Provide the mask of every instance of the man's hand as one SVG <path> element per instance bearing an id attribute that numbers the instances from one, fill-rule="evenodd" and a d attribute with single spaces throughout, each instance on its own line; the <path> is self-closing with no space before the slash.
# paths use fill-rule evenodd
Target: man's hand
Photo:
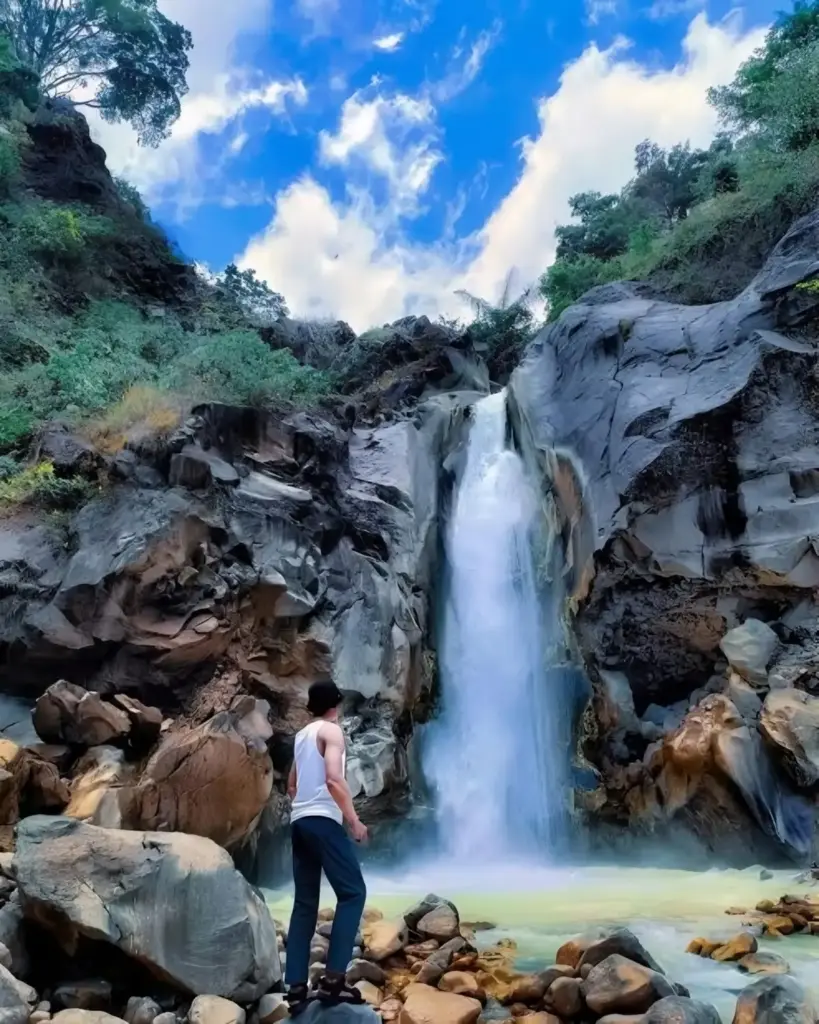
<path id="1" fill-rule="evenodd" d="M 357 818 L 351 825 L 350 829 L 352 837 L 356 843 L 365 843 L 368 839 L 368 828 Z"/>

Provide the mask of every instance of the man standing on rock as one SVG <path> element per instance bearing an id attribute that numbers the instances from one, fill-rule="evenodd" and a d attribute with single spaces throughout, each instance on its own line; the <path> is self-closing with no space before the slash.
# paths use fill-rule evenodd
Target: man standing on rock
<path id="1" fill-rule="evenodd" d="M 346 971 L 351 958 L 366 899 L 366 889 L 355 850 L 343 827 L 345 819 L 355 842 L 367 840 L 367 829 L 357 816 L 345 775 L 346 756 L 344 735 L 338 723 L 342 693 L 333 682 L 315 682 L 309 689 L 307 706 L 314 720 L 296 735 L 293 766 L 288 781 L 288 794 L 292 797 L 291 825 L 295 898 L 287 941 L 286 978 L 291 1016 L 296 1016 L 308 1005 L 308 976 L 311 946 L 317 922 L 322 870 L 336 894 L 337 906 L 331 933 L 325 973 L 319 980 L 315 995 L 322 1002 L 362 1003 L 361 992 L 346 984 Z"/>

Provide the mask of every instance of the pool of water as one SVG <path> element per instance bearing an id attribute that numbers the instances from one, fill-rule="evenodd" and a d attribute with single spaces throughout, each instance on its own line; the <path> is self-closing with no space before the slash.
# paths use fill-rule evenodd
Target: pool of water
<path id="1" fill-rule="evenodd" d="M 752 908 L 762 899 L 777 899 L 786 892 L 819 895 L 819 884 L 797 883 L 794 871 L 775 872 L 772 878 L 761 880 L 759 868 L 742 871 L 720 870 L 701 872 L 646 868 L 587 867 L 575 869 L 547 869 L 506 862 L 473 871 L 454 865 L 429 864 L 391 874 L 366 873 L 370 904 L 395 917 L 420 897 L 432 891 L 455 902 L 464 921 L 493 922 L 494 929 L 477 934 L 480 946 L 490 946 L 503 937 L 516 940 L 520 970 L 537 970 L 552 963 L 557 948 L 570 936 L 597 925 L 625 925 L 632 929 L 673 979 L 686 985 L 695 997 L 714 1003 L 726 1022 L 731 1021 L 738 991 L 754 980 L 733 967 L 685 954 L 686 945 L 696 936 L 726 939 L 741 929 L 742 918 L 725 915 L 728 906 Z M 793 974 L 819 999 L 819 936 L 794 936 L 780 940 L 760 939 L 760 947 L 777 953 L 789 961 Z M 292 897 L 288 889 L 267 894 L 275 916 L 287 918 Z M 332 904 L 332 893 L 328 890 L 325 903 Z"/>

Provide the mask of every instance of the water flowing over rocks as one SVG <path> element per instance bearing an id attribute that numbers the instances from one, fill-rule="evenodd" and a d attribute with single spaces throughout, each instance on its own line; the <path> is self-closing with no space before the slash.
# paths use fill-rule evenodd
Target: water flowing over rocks
<path id="1" fill-rule="evenodd" d="M 580 737 L 579 756 L 597 775 L 597 784 L 577 794 L 577 807 L 606 834 L 627 825 L 637 833 L 693 832 L 711 849 L 743 861 L 779 851 L 807 859 L 815 843 L 815 693 L 819 685 L 819 634 L 813 594 L 819 582 L 819 558 L 814 550 L 819 467 L 819 294 L 800 285 L 819 274 L 819 219 L 819 212 L 796 222 L 748 288 L 733 300 L 697 308 L 668 303 L 627 282 L 594 289 L 537 337 L 511 381 L 510 404 L 520 448 L 549 493 L 566 555 L 565 573 L 573 635 L 595 691 Z"/>

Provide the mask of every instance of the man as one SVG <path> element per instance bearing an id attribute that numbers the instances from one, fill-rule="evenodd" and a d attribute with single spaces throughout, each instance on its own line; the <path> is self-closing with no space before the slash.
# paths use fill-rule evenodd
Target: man
<path id="1" fill-rule="evenodd" d="M 363 1003 L 360 991 L 346 984 L 346 972 L 352 953 L 366 898 L 366 889 L 354 848 L 343 827 L 345 819 L 355 842 L 367 840 L 367 829 L 357 816 L 345 775 L 346 763 L 345 740 L 338 722 L 342 693 L 331 681 L 313 683 L 308 692 L 308 709 L 314 719 L 295 738 L 294 762 L 288 781 L 288 793 L 292 798 L 291 824 L 295 899 L 287 941 L 286 978 L 291 1016 L 296 1016 L 306 1008 L 308 1001 L 308 976 L 310 949 L 316 926 L 319 906 L 322 869 L 337 896 L 337 906 L 332 928 L 325 972 L 319 981 L 315 996 L 323 1002 Z"/>

